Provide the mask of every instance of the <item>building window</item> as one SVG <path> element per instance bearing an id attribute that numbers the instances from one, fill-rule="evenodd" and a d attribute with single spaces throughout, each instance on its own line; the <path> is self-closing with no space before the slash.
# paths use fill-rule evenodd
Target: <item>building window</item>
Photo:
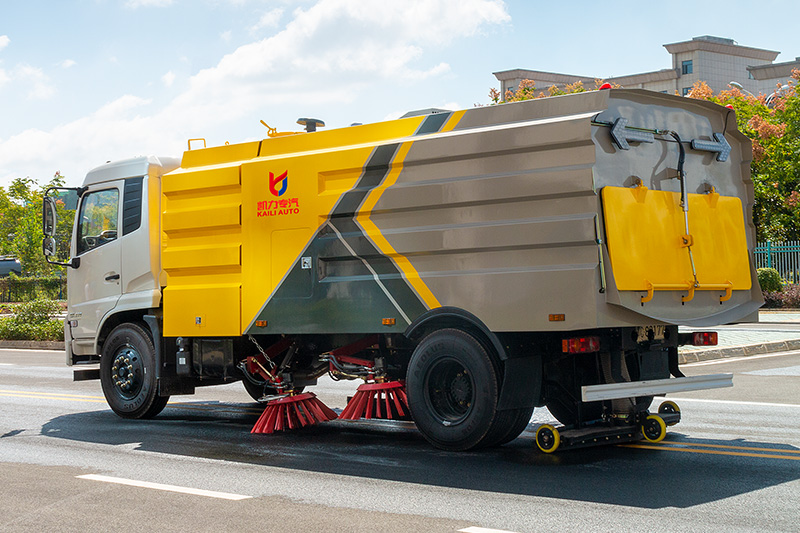
<path id="1" fill-rule="evenodd" d="M 684 87 L 682 90 L 682 96 L 687 96 L 689 93 L 691 89 L 691 87 Z"/>
<path id="2" fill-rule="evenodd" d="M 755 78 L 752 73 L 752 72 L 748 70 L 748 79 L 754 80 Z"/>
<path id="3" fill-rule="evenodd" d="M 693 72 L 693 61 L 691 60 L 685 60 L 687 61 L 682 61 L 682 75 L 692 74 Z"/>

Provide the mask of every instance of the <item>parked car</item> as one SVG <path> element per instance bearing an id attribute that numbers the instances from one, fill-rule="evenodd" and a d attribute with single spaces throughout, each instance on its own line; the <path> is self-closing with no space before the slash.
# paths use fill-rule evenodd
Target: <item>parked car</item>
<path id="1" fill-rule="evenodd" d="M 12 272 L 17 275 L 21 275 L 21 264 L 19 260 L 15 258 L 6 256 L 0 256 L 0 277 L 4 277 L 9 276 Z"/>

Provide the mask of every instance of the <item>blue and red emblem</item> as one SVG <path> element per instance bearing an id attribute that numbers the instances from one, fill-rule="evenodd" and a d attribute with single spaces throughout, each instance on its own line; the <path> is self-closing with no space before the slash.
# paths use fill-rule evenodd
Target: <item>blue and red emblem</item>
<path id="1" fill-rule="evenodd" d="M 282 196 L 286 192 L 288 185 L 288 171 L 284 171 L 284 172 L 276 177 L 273 172 L 269 172 L 269 189 L 272 194 L 276 196 Z"/>

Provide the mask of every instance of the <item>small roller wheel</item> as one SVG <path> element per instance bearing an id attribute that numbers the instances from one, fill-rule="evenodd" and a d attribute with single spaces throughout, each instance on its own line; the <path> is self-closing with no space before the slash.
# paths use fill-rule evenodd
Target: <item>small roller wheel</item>
<path id="1" fill-rule="evenodd" d="M 679 406 L 675 402 L 669 401 L 665 401 L 659 406 L 658 411 L 659 414 L 679 414 L 680 410 Z M 669 426 L 673 426 L 677 424 L 677 422 L 671 422 L 666 424 Z"/>
<path id="2" fill-rule="evenodd" d="M 655 443 L 662 441 L 666 435 L 666 425 L 663 419 L 658 415 L 649 415 L 642 423 L 641 431 L 645 439 L 650 442 Z"/>
<path id="3" fill-rule="evenodd" d="M 560 444 L 560 435 L 557 429 L 551 425 L 546 424 L 539 427 L 536 433 L 536 444 L 541 451 L 545 453 L 552 453 L 556 451 Z"/>

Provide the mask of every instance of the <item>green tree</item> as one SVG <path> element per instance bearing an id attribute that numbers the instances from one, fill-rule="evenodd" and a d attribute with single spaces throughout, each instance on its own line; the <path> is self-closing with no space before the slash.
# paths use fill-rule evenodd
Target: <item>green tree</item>
<path id="1" fill-rule="evenodd" d="M 755 191 L 754 218 L 759 240 L 800 240 L 800 96 L 797 91 L 797 82 L 800 78 L 800 70 L 794 70 L 789 85 L 777 88 L 773 96 L 745 94 L 736 88 L 715 93 L 703 82 L 696 82 L 688 97 L 707 100 L 731 107 L 735 110 L 739 130 L 751 139 L 753 148 L 753 159 L 751 163 L 751 174 Z"/>
<path id="2" fill-rule="evenodd" d="M 56 267 L 47 263 L 42 253 L 42 197 L 47 187 L 64 186 L 64 177 L 57 171 L 54 176 L 47 184 L 40 186 L 31 178 L 15 178 L 7 188 L 0 187 L 0 253 L 13 256 L 21 261 L 23 276 L 43 276 L 55 274 L 62 267 Z M 58 249 L 62 255 L 68 252 L 74 212 L 66 208 L 64 200 L 57 200 L 58 223 L 57 230 Z"/>

